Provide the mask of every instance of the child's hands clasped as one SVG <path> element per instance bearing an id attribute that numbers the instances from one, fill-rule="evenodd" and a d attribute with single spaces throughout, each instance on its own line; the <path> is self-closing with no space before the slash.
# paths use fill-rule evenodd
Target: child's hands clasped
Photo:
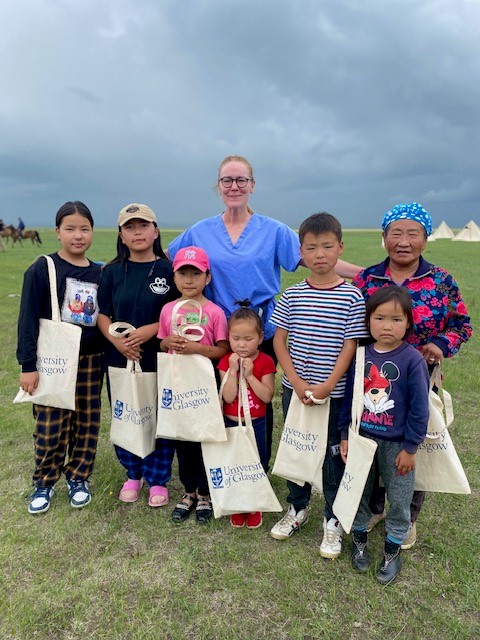
<path id="1" fill-rule="evenodd" d="M 232 373 L 237 373 L 240 369 L 240 362 L 242 367 L 245 379 L 254 374 L 253 373 L 254 366 L 252 358 L 248 357 L 241 359 L 239 355 L 235 353 L 232 353 L 229 358 L 229 367 Z"/>
<path id="2" fill-rule="evenodd" d="M 233 373 L 237 373 L 239 370 L 240 358 L 236 353 L 232 353 L 229 358 L 228 363 L 229 361 L 229 367 L 232 372 Z"/>
<path id="3" fill-rule="evenodd" d="M 415 454 L 408 453 L 406 450 L 402 450 L 397 456 L 395 460 L 395 465 L 397 469 L 398 474 L 405 475 L 410 472 L 414 470 L 415 466 Z"/>
<path id="4" fill-rule="evenodd" d="M 246 357 L 248 358 L 244 358 L 242 363 L 244 375 L 246 379 L 253 375 L 253 371 L 254 365 L 252 358 Z"/>
<path id="5" fill-rule="evenodd" d="M 172 351 L 178 354 L 185 354 L 188 346 L 187 344 L 189 341 L 184 337 L 177 334 L 173 334 L 163 339 L 162 340 L 162 348 L 166 348 L 168 351 Z"/>

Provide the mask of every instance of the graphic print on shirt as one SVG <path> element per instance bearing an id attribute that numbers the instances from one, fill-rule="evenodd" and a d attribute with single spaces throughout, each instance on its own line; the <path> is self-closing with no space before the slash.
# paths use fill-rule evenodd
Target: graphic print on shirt
<path id="1" fill-rule="evenodd" d="M 65 294 L 61 312 L 61 321 L 84 326 L 95 326 L 97 322 L 98 312 L 97 295 L 98 285 L 90 282 L 85 282 L 72 278 L 67 277 Z"/>
<path id="2" fill-rule="evenodd" d="M 165 294 L 170 290 L 170 286 L 166 283 L 166 278 L 161 278 L 157 276 L 153 282 L 149 284 L 150 289 L 153 293 L 158 295 Z"/>
<path id="3" fill-rule="evenodd" d="M 400 375 L 399 369 L 395 363 L 387 361 L 382 364 L 380 372 L 375 364 L 369 362 L 365 362 L 364 392 L 364 411 L 362 417 L 362 422 L 372 424 L 376 424 L 378 429 L 385 431 L 387 426 L 393 426 L 393 413 L 390 412 L 395 406 L 395 401 L 390 397 L 392 390 L 392 383 L 398 379 Z"/>

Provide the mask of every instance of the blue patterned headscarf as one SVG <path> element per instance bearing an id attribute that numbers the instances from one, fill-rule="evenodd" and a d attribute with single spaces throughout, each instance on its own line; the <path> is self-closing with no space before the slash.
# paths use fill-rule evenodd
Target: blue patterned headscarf
<path id="1" fill-rule="evenodd" d="M 389 224 L 397 220 L 404 219 L 411 219 L 421 224 L 425 230 L 428 237 L 431 233 L 432 227 L 431 215 L 419 204 L 414 202 L 409 204 L 403 203 L 396 205 L 392 209 L 385 213 L 382 223 L 382 230 L 385 231 Z"/>

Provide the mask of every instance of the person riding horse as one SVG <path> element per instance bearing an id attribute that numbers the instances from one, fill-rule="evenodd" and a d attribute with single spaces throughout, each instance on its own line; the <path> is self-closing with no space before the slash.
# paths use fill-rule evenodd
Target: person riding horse
<path id="1" fill-rule="evenodd" d="M 18 221 L 19 221 L 17 228 L 17 235 L 18 239 L 22 239 L 23 235 L 23 232 L 25 228 L 25 225 L 21 217 L 18 217 Z"/>

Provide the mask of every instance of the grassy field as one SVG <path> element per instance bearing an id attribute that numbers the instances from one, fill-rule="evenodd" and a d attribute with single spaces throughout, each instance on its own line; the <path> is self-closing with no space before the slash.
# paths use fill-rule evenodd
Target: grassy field
<path id="1" fill-rule="evenodd" d="M 362 577 L 350 568 L 348 536 L 343 554 L 335 562 L 320 558 L 322 499 L 314 495 L 309 524 L 289 541 L 277 542 L 267 534 L 278 515 L 266 514 L 264 527 L 254 531 L 231 529 L 226 518 L 200 529 L 193 518 L 181 526 L 171 523 L 171 505 L 181 494 L 181 485 L 175 476 L 170 483 L 171 503 L 166 509 L 150 510 L 146 504 L 146 492 L 134 506 L 118 502 L 117 493 L 125 477 L 109 442 L 109 409 L 106 397 L 96 466 L 92 481 L 94 500 L 85 510 L 72 510 L 68 504 L 65 483 L 60 481 L 49 513 L 34 517 L 26 513 L 33 459 L 32 435 L 33 425 L 30 406 L 10 404 L 17 390 L 18 366 L 15 359 L 16 325 L 23 272 L 41 251 L 28 244 L 0 253 L 0 287 L 2 339 L 0 350 L 0 444 L 2 455 L 0 471 L 0 553 L 2 570 L 0 581 L 0 639 L 116 640 L 171 639 L 237 640 L 241 638 L 282 640 L 337 639 L 472 639 L 480 637 L 480 577 L 479 564 L 480 513 L 479 424 L 478 382 L 480 378 L 479 331 L 454 359 L 445 363 L 445 387 L 452 392 L 456 416 L 452 434 L 472 487 L 472 496 L 428 495 L 418 526 L 419 541 L 411 551 L 404 552 L 404 568 L 397 582 L 385 589 L 377 583 L 372 572 Z M 479 324 L 479 244 L 439 241 L 427 245 L 424 257 L 450 270 L 456 277 L 476 328 Z M 345 259 L 365 266 L 384 258 L 378 232 L 345 232 Z M 90 258 L 104 261 L 114 257 L 115 230 L 96 230 Z M 370 535 L 372 555 L 380 557 L 384 532 L 382 524 Z M 53 252 L 58 246 L 53 230 L 40 230 L 44 252 Z M 283 505 L 286 497 L 285 482 L 273 476 L 272 483 Z M 279 398 L 275 398 L 276 440 L 282 427 Z M 284 286 L 302 279 L 304 271 L 284 275 Z M 164 247 L 175 232 L 163 232 Z"/>

